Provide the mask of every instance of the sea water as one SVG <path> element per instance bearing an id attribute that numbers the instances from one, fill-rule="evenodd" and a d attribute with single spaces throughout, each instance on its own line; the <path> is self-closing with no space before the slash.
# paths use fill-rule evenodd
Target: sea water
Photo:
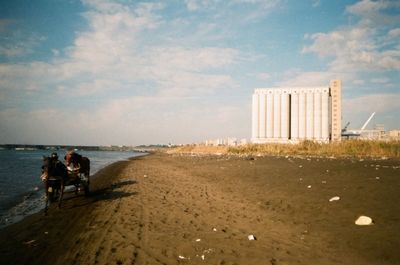
<path id="1" fill-rule="evenodd" d="M 45 198 L 44 185 L 40 179 L 42 162 L 43 156 L 50 156 L 53 151 L 45 150 L 0 150 L 0 228 L 19 221 L 28 215 L 38 212 L 44 208 Z M 91 162 L 91 175 L 93 175 L 102 168 L 114 162 L 127 159 L 133 157 L 144 155 L 144 153 L 132 152 L 106 151 L 78 151 L 78 153 L 89 158 Z M 67 150 L 57 150 L 59 160 L 64 162 L 64 157 Z"/>

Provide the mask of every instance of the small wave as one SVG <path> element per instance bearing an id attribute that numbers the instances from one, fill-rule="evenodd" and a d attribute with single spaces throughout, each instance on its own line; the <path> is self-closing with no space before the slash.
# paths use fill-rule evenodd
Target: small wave
<path id="1" fill-rule="evenodd" d="M 4 227 L 17 222 L 30 215 L 38 212 L 45 207 L 45 196 L 43 192 L 38 192 L 41 190 L 39 189 L 28 193 L 23 196 L 23 200 L 19 203 L 3 213 L 0 213 L 0 228 Z"/>

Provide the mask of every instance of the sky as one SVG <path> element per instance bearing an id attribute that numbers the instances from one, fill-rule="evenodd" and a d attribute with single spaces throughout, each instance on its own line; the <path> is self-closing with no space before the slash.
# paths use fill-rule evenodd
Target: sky
<path id="1" fill-rule="evenodd" d="M 172 0 L 168 1 L 106 0 L 9 0 L 0 2 L 0 143 L 37 144 L 102 145 L 179 144 L 200 142 L 209 139 L 232 137 L 249 139 L 251 135 L 251 97 L 255 88 L 313 86 L 328 86 L 331 79 L 342 79 L 342 125 L 350 121 L 350 129 L 359 129 L 373 111 L 377 113 L 370 124 L 384 124 L 386 130 L 400 128 L 400 2 L 395 0 L 334 0 Z"/>

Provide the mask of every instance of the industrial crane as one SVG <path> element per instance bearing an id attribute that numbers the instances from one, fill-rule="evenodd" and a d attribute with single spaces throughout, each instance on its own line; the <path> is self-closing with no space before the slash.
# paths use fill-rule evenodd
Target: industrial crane
<path id="1" fill-rule="evenodd" d="M 344 128 L 342 130 L 341 136 L 343 137 L 347 137 L 348 140 L 351 137 L 359 137 L 364 129 L 365 129 L 371 120 L 374 116 L 376 112 L 373 112 L 361 128 L 362 129 L 358 129 L 352 130 L 347 131 L 347 128 L 350 123 L 349 121 Z"/>

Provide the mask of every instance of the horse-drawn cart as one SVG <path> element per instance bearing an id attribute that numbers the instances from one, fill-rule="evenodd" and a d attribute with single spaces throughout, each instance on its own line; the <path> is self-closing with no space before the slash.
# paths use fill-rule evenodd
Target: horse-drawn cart
<path id="1" fill-rule="evenodd" d="M 46 197 L 45 214 L 47 213 L 49 203 L 58 200 L 58 206 L 61 207 L 65 186 L 75 186 L 75 194 L 82 190 L 84 191 L 85 196 L 89 195 L 90 189 L 90 160 L 86 157 L 84 157 L 76 153 L 71 152 L 66 155 L 65 158 L 67 166 L 58 160 L 58 156 L 55 152 L 49 157 L 43 157 L 42 175 L 41 178 L 45 186 Z"/>
<path id="2" fill-rule="evenodd" d="M 67 173 L 68 177 L 67 178 L 67 182 L 65 186 L 74 185 L 76 188 L 76 192 L 83 190 L 86 196 L 87 195 L 89 194 L 89 183 L 90 185 L 89 177 L 91 177 L 87 174 L 80 172 L 79 168 L 73 168 L 67 167 Z"/>

